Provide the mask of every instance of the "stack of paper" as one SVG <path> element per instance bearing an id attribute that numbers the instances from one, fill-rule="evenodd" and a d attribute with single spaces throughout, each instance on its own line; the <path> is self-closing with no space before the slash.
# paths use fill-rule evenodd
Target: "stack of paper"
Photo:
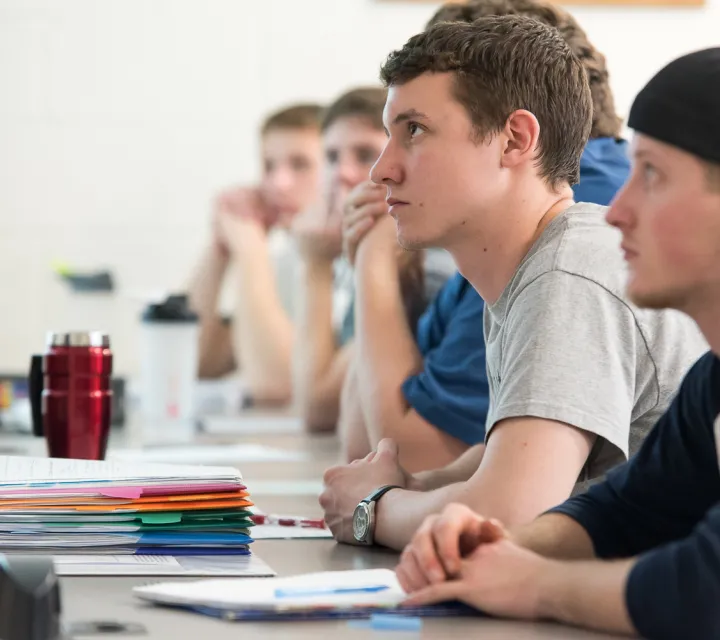
<path id="1" fill-rule="evenodd" d="M 216 467 L 159 465 L 143 465 L 115 462 L 0 456 L 0 552 L 16 551 L 59 554 L 79 552 L 96 554 L 209 555 L 249 555 L 251 502 L 240 473 L 234 468 Z"/>

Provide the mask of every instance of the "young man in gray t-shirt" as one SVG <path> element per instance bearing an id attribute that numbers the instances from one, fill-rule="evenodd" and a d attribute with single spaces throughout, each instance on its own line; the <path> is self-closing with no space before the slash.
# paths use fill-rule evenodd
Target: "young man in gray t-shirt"
<path id="1" fill-rule="evenodd" d="M 575 204 L 553 218 L 520 263 L 507 286 L 493 304 L 486 303 L 484 321 L 486 356 L 491 403 L 486 425 L 486 440 L 503 420 L 526 416 L 566 423 L 596 436 L 580 477 L 581 481 L 597 478 L 633 454 L 667 407 L 685 372 L 708 347 L 695 324 L 680 312 L 642 310 L 631 304 L 624 293 L 626 276 L 618 231 L 605 222 L 606 207 L 585 203 Z"/>
<path id="2" fill-rule="evenodd" d="M 623 297 L 625 275 L 618 233 L 605 224 L 603 207 L 573 203 L 571 185 L 577 181 L 580 157 L 590 130 L 592 111 L 586 75 L 558 31 L 518 15 L 480 19 L 472 24 L 440 24 L 411 39 L 404 48 L 390 55 L 381 75 L 390 89 L 384 117 L 390 138 L 372 173 L 373 181 L 385 184 L 400 243 L 409 248 L 440 246 L 450 251 L 460 270 L 486 302 L 485 333 L 491 396 L 486 443 L 470 450 L 449 467 L 412 478 L 397 464 L 397 446 L 385 439 L 365 460 L 327 471 L 321 502 L 332 533 L 341 541 L 403 548 L 426 517 L 455 501 L 511 526 L 526 522 L 570 496 L 578 482 L 599 476 L 624 458 L 662 412 L 690 365 L 706 347 L 694 323 L 672 312 L 640 312 Z"/>

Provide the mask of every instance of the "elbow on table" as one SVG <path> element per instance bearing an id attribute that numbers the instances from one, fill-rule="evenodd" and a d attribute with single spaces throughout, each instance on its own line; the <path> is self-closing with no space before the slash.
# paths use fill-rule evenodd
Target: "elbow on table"
<path id="1" fill-rule="evenodd" d="M 291 402 L 292 396 L 292 389 L 289 380 L 277 379 L 272 380 L 259 378 L 249 379 L 244 378 L 244 382 L 247 388 L 248 394 L 252 399 L 254 404 L 273 406 L 280 406 L 287 405 Z"/>
<path id="2" fill-rule="evenodd" d="M 337 402 L 329 402 L 326 398 L 316 397 L 299 402 L 299 410 L 305 429 L 309 433 L 330 433 L 335 431 L 338 419 L 338 407 Z"/>
<path id="3" fill-rule="evenodd" d="M 392 425 L 402 424 L 402 420 L 386 421 L 386 425 L 380 425 L 376 432 L 378 441 L 384 438 L 392 438 L 398 446 L 400 465 L 410 473 L 415 473 L 443 468 L 457 460 L 470 446 L 452 437 L 423 439 L 417 437 L 416 429 L 392 429 Z"/>
<path id="4" fill-rule="evenodd" d="M 219 358 L 214 355 L 210 355 L 200 354 L 197 370 L 197 375 L 200 380 L 211 380 L 218 379 L 233 372 L 235 367 L 227 358 Z"/>

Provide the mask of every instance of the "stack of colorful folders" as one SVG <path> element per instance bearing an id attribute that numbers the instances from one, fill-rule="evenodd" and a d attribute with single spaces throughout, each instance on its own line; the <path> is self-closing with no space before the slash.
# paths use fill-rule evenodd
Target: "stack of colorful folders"
<path id="1" fill-rule="evenodd" d="M 248 555 L 252 540 L 249 535 L 251 502 L 239 470 L 224 467 L 158 465 L 4 456 L 0 456 L 0 552 L 65 554 L 220 555 Z"/>

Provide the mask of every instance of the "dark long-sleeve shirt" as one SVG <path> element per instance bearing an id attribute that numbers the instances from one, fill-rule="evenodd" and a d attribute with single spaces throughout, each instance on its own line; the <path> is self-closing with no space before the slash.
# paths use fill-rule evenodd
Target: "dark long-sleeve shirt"
<path id="1" fill-rule="evenodd" d="M 715 440 L 720 437 L 720 359 L 709 352 L 699 360 L 687 375 L 676 398 L 633 459 L 607 476 L 606 481 L 591 488 L 586 494 L 572 498 L 552 512 L 566 514 L 583 526 L 591 537 L 597 557 L 606 559 L 639 556 L 626 585 L 626 600 L 631 620 L 641 635 L 654 640 L 685 638 L 699 640 L 720 638 L 720 448 Z"/>

